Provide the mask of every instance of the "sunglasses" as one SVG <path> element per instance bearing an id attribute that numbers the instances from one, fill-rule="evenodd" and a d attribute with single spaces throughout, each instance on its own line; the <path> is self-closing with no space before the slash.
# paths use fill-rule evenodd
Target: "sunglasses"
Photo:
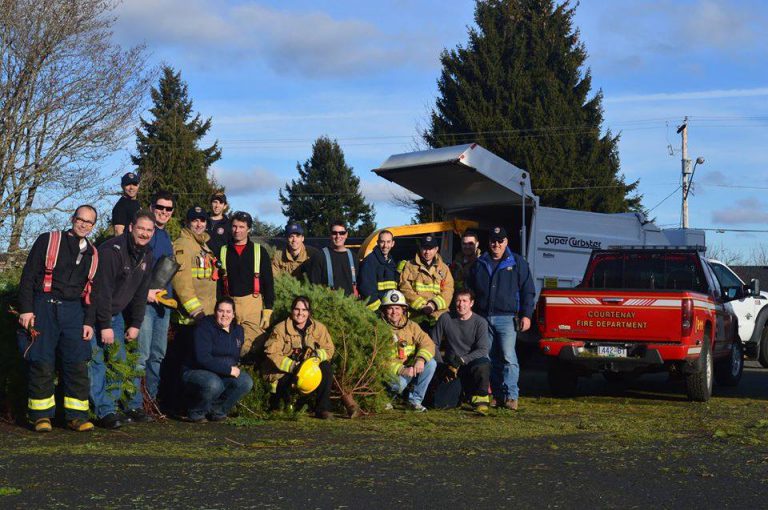
<path id="1" fill-rule="evenodd" d="M 336 236 L 342 236 L 347 234 L 347 232 L 346 230 L 343 230 L 339 231 L 331 231 L 331 235 Z"/>
<path id="2" fill-rule="evenodd" d="M 174 207 L 172 206 L 167 206 L 156 204 L 154 204 L 153 207 L 154 209 L 168 212 L 172 212 L 174 209 Z"/>

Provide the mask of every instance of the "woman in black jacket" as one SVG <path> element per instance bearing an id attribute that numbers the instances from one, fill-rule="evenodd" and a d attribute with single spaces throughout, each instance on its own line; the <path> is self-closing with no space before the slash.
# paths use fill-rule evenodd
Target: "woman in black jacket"
<path id="1" fill-rule="evenodd" d="M 183 378 L 188 409 L 188 417 L 191 422 L 200 423 L 207 421 L 223 421 L 237 402 L 251 390 L 253 382 L 249 374 L 239 369 L 240 350 L 244 341 L 244 329 L 235 322 L 234 301 L 226 296 L 216 303 L 214 315 L 206 317 L 195 327 L 192 350 L 184 368 Z"/>

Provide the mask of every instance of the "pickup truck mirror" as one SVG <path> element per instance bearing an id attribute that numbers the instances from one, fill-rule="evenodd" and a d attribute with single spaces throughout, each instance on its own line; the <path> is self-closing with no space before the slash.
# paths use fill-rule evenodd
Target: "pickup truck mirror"
<path id="1" fill-rule="evenodd" d="M 759 279 L 752 279 L 749 286 L 749 290 L 751 295 L 757 297 L 761 296 L 760 295 L 760 284 Z"/>

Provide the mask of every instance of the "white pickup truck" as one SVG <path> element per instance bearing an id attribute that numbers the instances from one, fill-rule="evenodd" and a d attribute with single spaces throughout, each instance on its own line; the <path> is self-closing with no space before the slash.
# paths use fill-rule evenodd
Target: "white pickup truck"
<path id="1" fill-rule="evenodd" d="M 728 297 L 727 306 L 731 307 L 738 318 L 738 329 L 739 335 L 744 345 L 746 355 L 753 359 L 757 359 L 762 366 L 768 368 L 768 293 L 760 291 L 759 281 L 755 278 L 747 286 L 738 275 L 725 264 L 716 260 L 709 259 L 708 261 L 721 286 L 721 292 Z"/>

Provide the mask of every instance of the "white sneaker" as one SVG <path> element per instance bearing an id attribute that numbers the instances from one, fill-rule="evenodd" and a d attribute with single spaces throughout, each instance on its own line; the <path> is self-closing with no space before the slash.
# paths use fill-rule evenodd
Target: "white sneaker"
<path id="1" fill-rule="evenodd" d="M 385 404 L 384 409 L 386 411 L 390 411 L 394 409 L 393 404 L 390 402 L 389 402 Z"/>
<path id="2" fill-rule="evenodd" d="M 428 410 L 420 403 L 409 403 L 409 407 L 412 411 L 420 413 L 426 412 Z"/>

